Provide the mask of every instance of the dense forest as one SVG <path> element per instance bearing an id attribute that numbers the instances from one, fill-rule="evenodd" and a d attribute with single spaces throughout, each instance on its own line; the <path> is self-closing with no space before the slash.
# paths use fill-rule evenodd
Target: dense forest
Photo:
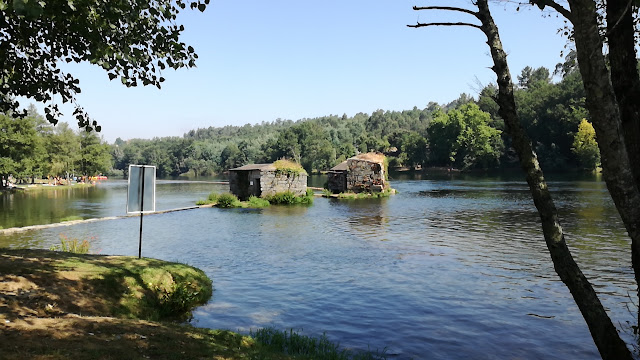
<path id="1" fill-rule="evenodd" d="M 0 179 L 5 180 L 10 175 L 20 183 L 33 182 L 36 178 L 49 177 L 69 178 L 73 176 L 94 175 L 110 171 L 113 167 L 113 161 L 110 153 L 111 147 L 107 144 L 94 132 L 88 132 L 84 129 L 74 130 L 66 123 L 60 123 L 56 126 L 52 125 L 36 112 L 35 107 L 31 106 L 28 110 L 28 116 L 14 118 L 0 113 Z"/>
<path id="2" fill-rule="evenodd" d="M 323 171 L 360 152 L 377 151 L 388 154 L 391 167 L 418 168 L 428 166 L 446 167 L 464 170 L 515 167 L 517 163 L 508 138 L 504 134 L 504 124 L 497 112 L 497 106 L 493 98 L 497 89 L 495 85 L 488 85 L 480 91 L 477 100 L 465 93 L 447 105 L 431 102 L 426 107 L 400 111 L 375 110 L 372 114 L 358 113 L 351 117 L 335 115 L 293 121 L 279 119 L 254 125 L 215 127 L 192 130 L 182 136 L 147 139 L 117 140 L 108 146 L 93 132 L 74 132 L 65 124 L 50 126 L 32 110 L 32 116 L 1 126 L 19 134 L 26 139 L 2 140 L 2 158 L 14 159 L 0 164 L 0 174 L 11 174 L 20 179 L 38 176 L 75 174 L 92 175 L 99 173 L 126 174 L 129 164 L 154 164 L 160 177 L 184 175 L 205 176 L 220 173 L 232 168 L 251 163 L 271 162 L 285 157 L 299 163 L 309 172 Z M 525 67 L 518 77 L 516 96 L 521 118 L 532 139 L 543 166 L 548 169 L 578 168 L 592 170 L 598 165 L 599 157 L 593 129 L 584 106 L 584 92 L 580 76 L 571 63 L 559 64 L 554 73 L 559 80 L 554 82 L 549 69 Z"/>
<path id="3" fill-rule="evenodd" d="M 127 141 L 117 140 L 112 147 L 115 168 L 125 171 L 129 163 L 156 164 L 159 176 L 173 176 L 188 173 L 193 176 L 209 175 L 249 163 L 269 162 L 282 158 L 292 159 L 300 163 L 309 172 L 326 170 L 359 152 L 378 151 L 388 154 L 392 167 L 410 167 L 439 166 L 463 169 L 485 169 L 517 166 L 515 156 L 509 146 L 509 140 L 502 132 L 504 125 L 497 113 L 497 106 L 492 98 L 497 90 L 494 84 L 483 88 L 477 99 L 465 94 L 445 106 L 431 102 L 426 107 L 400 111 L 375 110 L 372 114 L 358 113 L 351 117 L 334 115 L 295 121 L 279 119 L 254 125 L 215 127 L 193 130 L 180 137 L 157 138 L 150 140 L 135 139 Z M 521 116 L 545 168 L 554 169 L 577 168 L 593 170 L 598 164 L 598 153 L 594 130 L 587 121 L 588 115 L 584 105 L 584 92 L 580 76 L 569 61 L 558 66 L 555 73 L 560 80 L 553 82 L 551 72 L 545 68 L 525 68 L 518 77 L 517 101 Z"/>

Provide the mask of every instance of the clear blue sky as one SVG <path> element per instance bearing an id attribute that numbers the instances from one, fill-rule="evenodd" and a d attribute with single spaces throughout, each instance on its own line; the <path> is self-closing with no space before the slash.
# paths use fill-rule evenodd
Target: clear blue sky
<path id="1" fill-rule="evenodd" d="M 455 100 L 462 92 L 477 95 L 477 81 L 484 85 L 495 81 L 485 37 L 479 30 L 467 27 L 408 28 L 404 25 L 436 19 L 434 13 L 412 10 L 412 5 L 425 6 L 434 3 L 417 0 L 327 0 L 323 1 L 263 0 L 213 0 L 205 12 L 185 10 L 178 20 L 186 26 L 183 40 L 194 47 L 199 56 L 197 68 L 163 72 L 166 80 L 161 91 L 152 87 L 126 88 L 117 79 L 110 82 L 104 70 L 88 64 L 73 65 L 69 70 L 79 78 L 82 91 L 77 100 L 102 126 L 102 134 L 106 140 L 179 136 L 192 129 L 214 126 L 254 124 L 279 118 L 295 120 L 333 114 L 352 116 L 359 112 L 371 113 L 377 109 L 398 110 L 424 108 L 431 100 L 442 104 Z M 515 7 L 493 4 L 492 11 L 500 30 L 514 80 L 525 66 L 553 68 L 561 60 L 560 53 L 567 41 L 556 33 L 564 22 L 555 16 L 543 17 L 538 9 L 528 7 L 516 12 Z M 469 6 L 466 0 L 440 1 L 440 5 Z M 449 19 L 475 21 L 460 14 Z M 72 109 L 63 106 L 65 114 L 71 115 Z M 75 121 L 67 115 L 66 120 L 75 126 Z M 443 12 L 437 21 L 447 18 Z"/>

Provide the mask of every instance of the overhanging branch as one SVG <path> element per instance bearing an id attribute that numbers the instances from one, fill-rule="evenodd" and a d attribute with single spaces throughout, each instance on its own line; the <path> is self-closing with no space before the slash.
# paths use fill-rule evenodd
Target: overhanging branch
<path id="1" fill-rule="evenodd" d="M 530 3 L 533 4 L 537 5 L 542 11 L 546 5 L 554 9 L 563 16 L 570 21 L 573 22 L 573 17 L 572 12 L 565 8 L 561 5 L 555 1 L 551 0 L 530 0 Z"/>
<path id="2" fill-rule="evenodd" d="M 439 10 L 452 11 L 466 13 L 475 16 L 477 16 L 477 12 L 468 9 L 455 7 L 439 6 L 429 6 L 423 7 L 413 6 L 413 10 Z"/>
<path id="3" fill-rule="evenodd" d="M 440 23 L 417 23 L 414 25 L 407 25 L 407 27 L 415 28 L 433 26 L 467 26 L 479 29 L 481 29 L 481 26 L 474 24 L 470 23 L 458 22 L 454 23 L 450 22 L 444 22 Z"/>

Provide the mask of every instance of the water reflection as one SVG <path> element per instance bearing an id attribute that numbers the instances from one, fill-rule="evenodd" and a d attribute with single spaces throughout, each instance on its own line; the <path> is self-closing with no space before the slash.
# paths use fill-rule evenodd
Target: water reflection
<path id="1" fill-rule="evenodd" d="M 17 227 L 55 222 L 65 218 L 72 217 L 89 218 L 94 217 L 101 213 L 101 207 L 107 195 L 106 189 L 96 187 L 81 187 L 77 188 L 51 189 L 39 191 L 4 192 L 0 194 L 0 223 L 4 228 Z"/>

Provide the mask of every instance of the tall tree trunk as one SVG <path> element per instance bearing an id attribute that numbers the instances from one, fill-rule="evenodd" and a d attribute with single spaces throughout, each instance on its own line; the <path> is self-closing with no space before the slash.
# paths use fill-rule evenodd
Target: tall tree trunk
<path id="1" fill-rule="evenodd" d="M 611 80 L 620 111 L 620 115 L 625 138 L 625 143 L 636 184 L 640 188 L 640 77 L 638 71 L 635 44 L 635 27 L 632 13 L 637 10 L 633 5 L 633 0 L 609 0 L 607 4 L 607 33 L 611 74 Z"/>
<path id="2" fill-rule="evenodd" d="M 505 123 L 507 133 L 514 139 L 512 144 L 519 156 L 521 166 L 525 172 L 528 184 L 536 207 L 541 218 L 544 237 L 556 271 L 562 281 L 569 289 L 588 326 L 595 343 L 603 359 L 632 359 L 631 354 L 611 321 L 593 288 L 575 262 L 565 241 L 562 229 L 559 223 L 557 212 L 529 138 L 523 128 L 517 115 L 513 91 L 513 86 L 505 53 L 502 46 L 497 28 L 490 13 L 487 0 L 477 0 L 478 10 L 477 17 L 482 23 L 481 29 L 487 37 L 494 64 L 492 70 L 496 73 L 499 90 L 496 100 L 499 106 L 499 112 Z"/>
<path id="3" fill-rule="evenodd" d="M 637 143 L 640 138 L 634 137 L 635 130 L 626 131 L 623 126 L 621 113 L 628 111 L 619 107 L 603 54 L 603 43 L 598 31 L 596 3 L 592 0 L 568 0 L 571 10 L 578 64 L 582 76 L 586 94 L 586 105 L 589 112 L 595 129 L 602 160 L 603 174 L 610 194 L 632 241 L 631 250 L 636 283 L 640 283 L 640 191 L 632 169 L 640 167 L 639 163 L 631 163 L 630 154 L 626 146 L 629 141 Z M 623 58 L 632 62 L 636 67 L 636 60 L 628 58 L 627 40 L 619 41 L 624 44 L 620 45 L 615 39 L 616 77 L 623 76 L 627 67 L 619 63 Z M 627 82 L 619 78 L 615 81 L 621 92 L 618 97 L 630 109 L 629 101 L 638 101 L 638 98 L 626 99 Z M 634 127 L 633 110 L 630 110 L 627 121 L 630 128 Z M 629 86 L 634 86 L 632 80 Z M 622 33 L 627 33 L 621 28 Z"/>

